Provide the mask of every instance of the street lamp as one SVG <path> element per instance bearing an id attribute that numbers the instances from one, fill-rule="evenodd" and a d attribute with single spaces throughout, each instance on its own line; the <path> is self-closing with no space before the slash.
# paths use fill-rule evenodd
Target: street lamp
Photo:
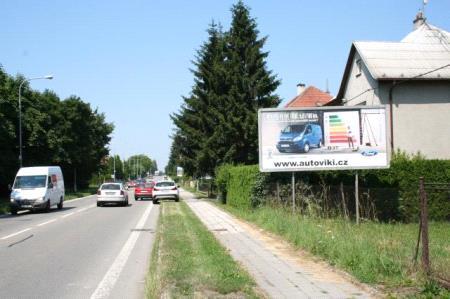
<path id="1" fill-rule="evenodd" d="M 53 79 L 53 75 L 47 75 L 47 76 L 32 78 L 26 79 L 28 78 L 23 79 L 20 84 L 19 87 L 19 159 L 20 167 L 24 166 L 23 165 L 23 161 L 22 144 L 22 118 L 21 99 L 21 93 L 22 85 L 26 82 L 28 82 L 32 80 L 44 79 L 48 79 L 49 80 Z"/>
<path id="2" fill-rule="evenodd" d="M 115 154 L 113 157 L 113 169 L 114 175 L 113 173 L 114 177 L 114 183 L 116 180 L 116 174 L 115 159 Z"/>

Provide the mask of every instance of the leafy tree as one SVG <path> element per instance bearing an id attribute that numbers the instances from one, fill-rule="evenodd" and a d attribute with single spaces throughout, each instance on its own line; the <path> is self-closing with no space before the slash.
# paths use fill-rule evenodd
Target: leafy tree
<path id="1" fill-rule="evenodd" d="M 18 90 L 18 85 L 16 80 L 6 74 L 0 66 L 0 145 L 0 194 L 6 194 L 8 190 L 7 185 L 11 183 L 18 168 L 18 141 L 17 136 L 18 114 L 18 108 L 17 99 L 13 94 L 15 90 Z"/>
<path id="2" fill-rule="evenodd" d="M 113 126 L 105 121 L 105 117 L 96 110 L 91 109 L 90 105 L 84 102 L 80 98 L 73 96 L 62 102 L 54 92 L 48 90 L 40 92 L 31 89 L 26 81 L 22 86 L 22 104 L 23 162 L 24 166 L 55 165 L 60 165 L 63 169 L 66 185 L 76 188 L 77 184 L 83 187 L 87 186 L 92 174 L 98 172 L 103 158 L 108 155 L 108 145 Z M 19 149 L 18 143 L 19 127 L 18 91 L 20 83 L 26 78 L 19 76 L 13 77 L 5 73 L 0 65 L 0 196 L 8 193 L 7 185 L 12 182 L 19 167 L 18 159 Z"/>
<path id="3" fill-rule="evenodd" d="M 113 125 L 106 123 L 104 115 L 92 110 L 89 104 L 82 102 L 80 98 L 73 96 L 61 102 L 62 106 L 62 116 L 65 121 L 61 125 L 59 132 L 61 146 L 56 159 L 63 167 L 65 178 L 68 182 L 73 184 L 74 191 L 78 184 L 83 187 L 87 187 L 91 175 L 99 169 L 101 159 L 108 154 L 108 150 L 106 146 L 110 141 L 110 135 L 113 130 Z"/>
<path id="4" fill-rule="evenodd" d="M 125 171 L 124 175 L 127 180 L 129 178 L 133 179 L 146 177 L 147 173 L 152 175 L 157 169 L 157 162 L 146 155 L 141 154 L 139 155 L 134 155 L 128 158 L 124 163 L 124 167 Z"/>

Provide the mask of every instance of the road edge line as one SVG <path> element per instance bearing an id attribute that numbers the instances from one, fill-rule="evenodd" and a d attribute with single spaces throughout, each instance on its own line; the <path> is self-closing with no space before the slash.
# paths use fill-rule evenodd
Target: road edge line
<path id="1" fill-rule="evenodd" d="M 153 203 L 151 203 L 144 212 L 135 228 L 131 233 L 121 250 L 99 284 L 94 292 L 90 298 L 92 299 L 105 298 L 109 297 L 111 291 L 114 287 L 116 282 L 125 266 L 128 259 L 140 235 L 140 231 L 135 231 L 143 228 L 148 218 L 153 207 Z"/>
<path id="2" fill-rule="evenodd" d="M 27 231 L 31 230 L 31 228 L 27 228 L 25 229 L 24 229 L 15 233 L 13 233 L 9 235 L 5 236 L 1 238 L 0 239 L 1 240 L 5 240 L 9 238 L 13 237 Z"/>

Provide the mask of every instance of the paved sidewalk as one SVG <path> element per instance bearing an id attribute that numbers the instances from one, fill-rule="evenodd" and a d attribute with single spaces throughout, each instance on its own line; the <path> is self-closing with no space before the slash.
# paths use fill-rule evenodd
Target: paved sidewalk
<path id="1" fill-rule="evenodd" d="M 358 286 L 351 283 L 330 270 L 329 273 L 314 273 L 308 265 L 304 266 L 287 258 L 274 254 L 263 240 L 257 238 L 249 232 L 233 217 L 210 203 L 195 199 L 191 193 L 184 191 L 181 194 L 187 204 L 222 244 L 229 250 L 232 257 L 243 265 L 253 277 L 258 285 L 272 298 L 371 298 L 371 295 Z"/>

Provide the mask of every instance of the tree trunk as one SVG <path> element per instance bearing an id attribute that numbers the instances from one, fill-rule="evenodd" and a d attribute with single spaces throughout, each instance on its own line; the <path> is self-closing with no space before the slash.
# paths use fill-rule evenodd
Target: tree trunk
<path id="1" fill-rule="evenodd" d="M 77 176 L 76 172 L 76 168 L 74 168 L 74 176 L 73 181 L 74 179 L 73 184 L 74 192 L 77 192 L 77 186 L 76 179 L 77 181 L 76 174 Z"/>

